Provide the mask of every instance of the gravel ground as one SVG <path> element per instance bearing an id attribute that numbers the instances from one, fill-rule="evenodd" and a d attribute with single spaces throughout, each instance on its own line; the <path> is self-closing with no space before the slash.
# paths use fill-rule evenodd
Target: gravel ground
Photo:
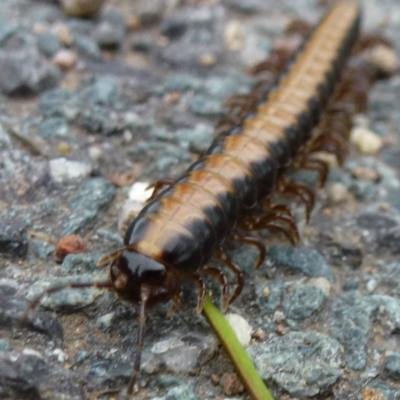
<path id="1" fill-rule="evenodd" d="M 126 217 L 135 205 L 127 202 L 131 183 L 177 176 L 211 143 L 215 121 L 224 113 L 223 99 L 231 93 L 246 93 L 253 83 L 245 69 L 264 58 L 289 22 L 298 17 L 314 24 L 325 10 L 327 1 L 217 0 L 107 0 L 98 16 L 83 19 L 65 15 L 57 0 L 1 0 L 0 7 L 0 399 L 71 399 L 118 398 L 114 392 L 99 396 L 99 391 L 126 386 L 131 372 L 137 326 L 137 311 L 111 293 L 92 289 L 63 291 L 44 299 L 25 328 L 18 325 L 29 300 L 50 285 L 104 279 L 107 270 L 95 267 L 98 258 L 120 246 Z M 326 189 L 320 190 L 309 226 L 305 226 L 303 212 L 299 212 L 302 242 L 294 249 L 278 238 L 267 236 L 268 258 L 257 272 L 251 271 L 256 252 L 250 247 L 231 248 L 232 255 L 246 272 L 246 290 L 229 310 L 244 317 L 243 329 L 254 333 L 247 350 L 277 399 L 336 399 L 400 400 L 400 135 L 400 80 L 397 74 L 388 80 L 377 83 L 370 94 L 370 112 L 357 118 L 358 139 L 344 168 L 332 168 Z M 188 285 L 184 305 L 171 319 L 164 316 L 169 305 L 153 309 L 148 324 L 138 400 L 249 399 L 236 380 L 232 366 L 203 319 L 195 314 L 193 288 Z M 364 30 L 384 33 L 400 49 L 400 3 L 395 0 L 364 0 Z M 54 261 L 58 239 L 70 234 L 81 234 L 88 249 L 84 254 L 69 254 L 61 264 Z M 374 151 L 364 147 L 371 137 Z M 312 180 L 313 176 L 304 173 L 301 179 Z"/>

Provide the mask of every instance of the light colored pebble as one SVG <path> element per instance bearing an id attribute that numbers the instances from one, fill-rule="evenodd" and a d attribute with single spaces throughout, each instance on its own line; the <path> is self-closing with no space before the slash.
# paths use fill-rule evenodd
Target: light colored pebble
<path id="1" fill-rule="evenodd" d="M 357 127 L 352 130 L 350 137 L 351 142 L 355 145 L 360 152 L 364 154 L 377 154 L 383 146 L 383 142 L 382 138 L 369 129 L 360 127 Z"/>
<path id="2" fill-rule="evenodd" d="M 330 202 L 334 204 L 338 204 L 347 200 L 349 193 L 347 188 L 344 184 L 337 182 L 338 183 L 334 183 L 329 187 L 328 192 Z"/>
<path id="3" fill-rule="evenodd" d="M 139 213 L 144 206 L 144 202 L 133 200 L 126 200 L 121 209 L 119 213 L 117 225 L 118 227 L 118 231 L 123 237 L 129 225 L 133 220 Z"/>
<path id="4" fill-rule="evenodd" d="M 115 312 L 111 312 L 97 318 L 96 321 L 96 326 L 97 326 L 102 329 L 106 330 L 106 329 L 110 328 L 113 319 L 115 315 Z"/>
<path id="5" fill-rule="evenodd" d="M 129 191 L 129 200 L 133 200 L 144 204 L 151 196 L 153 192 L 153 188 L 148 189 L 149 183 L 147 182 L 142 182 L 138 181 L 140 182 L 135 182 L 132 186 Z"/>
<path id="6" fill-rule="evenodd" d="M 329 297 L 330 292 L 331 288 L 331 284 L 326 278 L 322 277 L 317 277 L 315 278 L 311 278 L 308 282 L 308 284 L 318 288 L 322 290 L 327 297 Z"/>
<path id="7" fill-rule="evenodd" d="M 65 14 L 72 17 L 89 17 L 87 18 L 95 17 L 98 15 L 105 0 L 62 0 L 62 7 Z"/>
<path id="8" fill-rule="evenodd" d="M 97 145 L 93 145 L 89 147 L 88 152 L 89 155 L 91 159 L 96 160 L 98 160 L 103 154 L 103 150 L 101 146 Z"/>
<path id="9" fill-rule="evenodd" d="M 360 180 L 365 180 L 374 182 L 378 182 L 381 178 L 381 176 L 377 170 L 370 168 L 359 166 L 354 167 L 350 170 L 352 177 L 353 177 Z"/>
<path id="10" fill-rule="evenodd" d="M 399 66 L 399 61 L 396 54 L 395 50 L 383 45 L 375 46 L 371 51 L 370 58 L 370 62 L 382 72 L 389 75 L 394 74 L 398 70 Z"/>
<path id="11" fill-rule="evenodd" d="M 33 349 L 29 348 L 25 348 L 22 350 L 22 354 L 30 356 L 34 356 L 40 358 L 40 359 L 44 359 L 43 355 L 39 352 Z"/>
<path id="12" fill-rule="evenodd" d="M 83 177 L 89 176 L 92 171 L 92 166 L 86 163 L 68 160 L 64 157 L 50 160 L 49 164 L 50 170 L 50 174 L 54 181 L 60 182 L 64 182 L 75 179 Z"/>
<path id="13" fill-rule="evenodd" d="M 279 323 L 285 320 L 286 318 L 285 314 L 281 311 L 275 311 L 274 315 L 273 316 L 273 321 Z"/>
<path id="14" fill-rule="evenodd" d="M 52 31 L 57 37 L 60 41 L 62 43 L 66 46 L 70 46 L 73 44 L 74 40 L 73 34 L 71 32 L 69 28 L 66 24 L 59 22 L 61 23 L 57 23 L 52 27 Z"/>
<path id="15" fill-rule="evenodd" d="M 225 29 L 224 36 L 224 40 L 225 46 L 228 50 L 233 51 L 238 51 L 243 47 L 244 43 L 244 37 L 243 26 L 241 22 L 237 20 L 231 20 L 227 25 Z"/>
<path id="16" fill-rule="evenodd" d="M 62 349 L 58 348 L 57 348 L 53 350 L 53 354 L 58 361 L 58 362 L 63 363 L 67 360 L 68 360 L 68 356 Z"/>
<path id="17" fill-rule="evenodd" d="M 379 284 L 378 279 L 374 278 L 370 278 L 366 284 L 366 290 L 370 293 L 374 292 L 378 285 Z"/>
<path id="18" fill-rule="evenodd" d="M 245 318 L 237 314 L 229 313 L 225 317 L 228 322 L 232 328 L 234 330 L 239 341 L 243 346 L 249 346 L 251 339 L 252 328 Z"/>
<path id="19" fill-rule="evenodd" d="M 76 53 L 70 50 L 66 49 L 61 49 L 56 53 L 52 59 L 52 63 L 57 66 L 61 69 L 65 71 L 72 69 L 76 64 L 78 59 Z"/>

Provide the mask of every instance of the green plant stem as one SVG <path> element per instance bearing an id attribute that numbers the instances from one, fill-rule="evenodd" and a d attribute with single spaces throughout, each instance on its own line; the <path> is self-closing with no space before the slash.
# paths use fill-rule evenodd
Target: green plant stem
<path id="1" fill-rule="evenodd" d="M 208 295 L 207 296 L 204 305 L 203 314 L 217 335 L 221 343 L 231 359 L 241 380 L 247 391 L 253 400 L 274 400 L 268 389 L 262 380 L 246 351 L 238 340 L 235 333 L 223 315 L 213 303 Z"/>

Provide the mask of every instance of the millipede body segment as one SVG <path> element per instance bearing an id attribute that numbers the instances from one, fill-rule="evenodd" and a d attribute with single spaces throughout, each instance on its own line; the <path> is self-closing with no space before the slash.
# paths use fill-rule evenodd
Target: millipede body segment
<path id="1" fill-rule="evenodd" d="M 243 286 L 243 276 L 239 268 L 226 257 L 222 247 L 225 241 L 233 238 L 248 243 L 258 245 L 263 252 L 263 244 L 242 232 L 272 227 L 287 231 L 297 232 L 287 207 L 283 205 L 271 205 L 271 194 L 282 185 L 282 175 L 287 168 L 293 165 L 297 155 L 312 142 L 315 149 L 327 149 L 340 146 L 344 139 L 336 137 L 327 142 L 314 140 L 312 130 L 316 126 L 334 93 L 346 60 L 358 36 L 360 15 L 359 4 L 354 1 L 338 1 L 311 34 L 308 40 L 290 60 L 274 86 L 263 95 L 236 123 L 224 128 L 208 150 L 198 161 L 191 165 L 181 177 L 163 189 L 148 203 L 129 227 L 125 236 L 123 248 L 104 258 L 101 263 L 111 262 L 109 281 L 92 285 L 113 289 L 123 300 L 140 304 L 140 320 L 134 372 L 127 392 L 131 393 L 139 370 L 144 328 L 148 306 L 173 299 L 173 309 L 178 307 L 181 296 L 181 280 L 189 280 L 199 287 L 198 313 L 202 308 L 206 291 L 201 275 L 209 275 L 219 280 L 223 287 L 223 306 L 224 310 L 239 294 Z M 206 266 L 214 254 L 237 276 L 237 284 L 232 295 L 228 294 L 226 277 L 218 268 Z M 286 184 L 287 192 L 297 193 L 305 202 L 312 205 L 309 192 L 304 187 Z M 321 165 L 314 161 L 307 164 L 322 171 Z M 267 207 L 268 212 L 258 216 Z"/>

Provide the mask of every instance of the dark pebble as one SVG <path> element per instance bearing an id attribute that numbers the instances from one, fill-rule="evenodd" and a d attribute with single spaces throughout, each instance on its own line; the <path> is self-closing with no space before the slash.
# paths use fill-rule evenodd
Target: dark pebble
<path id="1" fill-rule="evenodd" d="M 54 56 L 61 48 L 62 47 L 58 37 L 51 33 L 45 33 L 37 36 L 36 40 L 38 48 L 43 54 L 50 58 Z"/>
<path id="2" fill-rule="evenodd" d="M 98 44 L 91 37 L 81 34 L 75 34 L 74 39 L 73 48 L 77 50 L 79 54 L 80 54 L 89 58 L 97 61 L 101 60 L 102 56 L 101 50 Z"/>
<path id="3" fill-rule="evenodd" d="M 84 283 L 104 280 L 97 276 L 87 273 L 88 274 L 70 275 L 67 277 L 51 277 L 50 279 L 37 281 L 28 288 L 27 298 L 31 301 L 46 290 L 52 287 L 66 285 L 65 289 L 56 292 L 45 296 L 41 302 L 41 307 L 55 311 L 64 309 L 73 310 L 81 308 L 92 304 L 101 293 L 96 287 L 81 288 L 79 289 L 67 287 L 71 283 Z"/>
<path id="4" fill-rule="evenodd" d="M 221 48 L 215 44 L 201 43 L 193 43 L 191 40 L 185 41 L 183 36 L 181 40 L 176 42 L 172 41 L 169 45 L 158 50 L 158 57 L 163 61 L 167 63 L 172 67 L 199 69 L 200 65 L 199 62 L 202 56 L 211 55 L 217 60 L 221 52 Z"/>
<path id="5" fill-rule="evenodd" d="M 7 352 L 13 350 L 12 346 L 11 345 L 7 340 L 1 339 L 0 340 L 0 352 Z"/>
<path id="6" fill-rule="evenodd" d="M 397 226 L 393 228 L 388 230 L 388 231 L 383 233 L 379 236 L 377 241 L 378 249 L 387 250 L 391 253 L 391 254 L 396 255 L 400 254 L 400 226 Z"/>
<path id="7" fill-rule="evenodd" d="M 44 260 L 48 259 L 51 255 L 53 255 L 55 250 L 55 246 L 53 244 L 36 240 L 32 240 L 30 243 L 30 246 L 34 255 L 38 258 Z"/>
<path id="8" fill-rule="evenodd" d="M 256 285 L 256 300 L 259 307 L 263 312 L 271 314 L 275 312 L 280 305 L 283 299 L 283 295 L 286 288 L 289 284 L 281 281 L 268 281 L 270 282 L 260 283 Z M 269 294 L 266 297 L 265 293 L 264 295 L 266 287 L 268 287 Z"/>
<path id="9" fill-rule="evenodd" d="M 171 17 L 167 17 L 167 18 L 163 20 L 160 27 L 160 31 L 162 35 L 167 37 L 170 39 L 176 39 L 180 37 L 184 34 L 187 27 L 187 25 L 188 21 L 183 20 L 183 19 Z"/>
<path id="10" fill-rule="evenodd" d="M 113 50 L 118 48 L 121 45 L 125 35 L 125 27 L 123 26 L 116 25 L 111 22 L 107 21 L 102 21 L 96 28 L 94 32 L 94 37 L 96 41 L 100 48 Z"/>
<path id="11" fill-rule="evenodd" d="M 342 376 L 341 361 L 341 347 L 339 342 L 328 336 L 315 332 L 291 332 L 284 336 L 274 338 L 266 343 L 254 343 L 248 349 L 249 354 L 255 364 L 260 375 L 265 382 L 296 397 L 303 397 L 314 396 L 319 393 L 323 393 L 330 389 L 335 382 Z"/>
<path id="12" fill-rule="evenodd" d="M 270 10 L 270 5 L 266 2 L 262 0 L 248 0 L 244 1 L 240 0 L 223 0 L 223 3 L 228 7 L 236 11 L 248 14 L 257 14 L 261 12 L 265 12 Z"/>
<path id="13" fill-rule="evenodd" d="M 10 53 L 0 52 L 0 69 L 2 72 L 0 75 L 0 91 L 5 94 L 10 95 L 24 95 L 37 94 L 55 86 L 59 83 L 62 75 L 59 69 L 51 64 L 41 59 L 37 52 L 24 50 L 20 52 Z"/>
<path id="14" fill-rule="evenodd" d="M 103 208 L 111 202 L 115 193 L 115 187 L 108 181 L 102 178 L 93 178 L 86 181 L 81 189 L 75 197 L 70 202 L 71 213 L 67 222 L 64 224 L 63 235 L 64 236 L 74 233 L 78 233 L 92 223 L 102 208 Z"/>
<path id="15" fill-rule="evenodd" d="M 380 212 L 365 212 L 357 216 L 356 221 L 357 225 L 362 229 L 373 231 L 377 231 L 386 230 L 392 228 L 397 225 L 397 222 L 387 214 Z"/>
<path id="16" fill-rule="evenodd" d="M 102 256 L 103 255 L 91 253 L 83 253 L 81 254 L 68 254 L 64 259 L 62 263 L 62 267 L 65 271 L 69 273 L 71 272 L 75 274 L 82 272 L 89 272 L 95 270 L 97 263 Z"/>
<path id="17" fill-rule="evenodd" d="M 298 247 L 296 248 L 286 245 L 276 245 L 269 248 L 269 256 L 276 265 L 286 267 L 298 272 L 300 271 L 308 276 L 317 277 L 324 277 L 330 281 L 334 281 L 334 276 L 332 270 L 323 254 L 316 250 Z"/>
<path id="18" fill-rule="evenodd" d="M 193 98 L 190 104 L 190 108 L 193 113 L 200 116 L 215 117 L 221 117 L 224 113 L 224 109 L 222 101 L 214 98 L 201 95 L 197 95 L 193 97 Z"/>
<path id="19" fill-rule="evenodd" d="M 360 370 L 365 367 L 367 360 L 367 349 L 368 337 L 372 324 L 372 318 L 379 306 L 379 302 L 372 300 L 375 298 L 362 295 L 359 291 L 350 291 L 343 294 L 336 299 L 332 307 L 332 319 L 330 317 L 331 333 L 342 345 L 345 349 L 344 355 L 349 369 Z"/>
<path id="20" fill-rule="evenodd" d="M 5 221 L 0 223 L 0 253 L 11 258 L 24 258 L 27 256 L 28 246 L 28 239 L 26 229 L 26 223 L 19 221 L 11 221 L 9 222 Z"/>
<path id="21" fill-rule="evenodd" d="M 58 399 L 63 398 L 67 398 L 71 400 L 80 400 L 84 397 L 81 387 L 81 383 L 75 373 L 66 369 L 47 365 L 43 359 L 35 355 L 19 353 L 15 351 L 10 352 L 0 352 L 0 372 L 1 392 L 2 398 L 9 399 L 21 399 L 38 400 L 46 398 Z"/>
<path id="22" fill-rule="evenodd" d="M 396 381 L 400 381 L 400 353 L 395 353 L 389 356 L 388 356 L 385 362 L 385 371 L 389 374 L 391 378 L 395 379 Z"/>
<path id="23" fill-rule="evenodd" d="M 283 301 L 283 310 L 286 316 L 286 317 L 297 320 L 300 319 L 305 319 L 309 317 L 321 309 L 326 299 L 326 295 L 324 293 L 321 289 L 311 285 L 304 285 L 292 291 L 287 298 Z"/>
<path id="24" fill-rule="evenodd" d="M 87 99 L 93 104 L 98 105 L 112 106 L 118 100 L 118 96 L 119 92 L 118 87 L 112 79 L 105 77 L 98 79 L 92 84 L 81 92 L 80 96 L 83 102 Z"/>
<path id="25" fill-rule="evenodd" d="M 68 129 L 68 124 L 64 118 L 57 117 L 53 117 L 44 120 L 40 125 L 38 129 L 39 129 L 39 134 L 42 138 L 46 139 L 65 138 L 68 134 L 69 130 Z"/>
<path id="26" fill-rule="evenodd" d="M 0 18 L 0 46 L 18 29 L 17 25 L 1 17 Z"/>
<path id="27" fill-rule="evenodd" d="M 196 392 L 193 386 L 183 383 L 168 390 L 166 394 L 163 396 L 152 400 L 197 400 L 199 399 L 196 394 Z"/>
<path id="28" fill-rule="evenodd" d="M 47 91 L 41 95 L 40 99 L 39 108 L 40 111 L 45 118 L 58 117 L 63 117 L 67 118 L 69 105 L 70 101 L 72 100 L 73 94 L 72 92 L 62 89 L 57 88 Z M 76 114 L 71 116 L 75 119 Z"/>

